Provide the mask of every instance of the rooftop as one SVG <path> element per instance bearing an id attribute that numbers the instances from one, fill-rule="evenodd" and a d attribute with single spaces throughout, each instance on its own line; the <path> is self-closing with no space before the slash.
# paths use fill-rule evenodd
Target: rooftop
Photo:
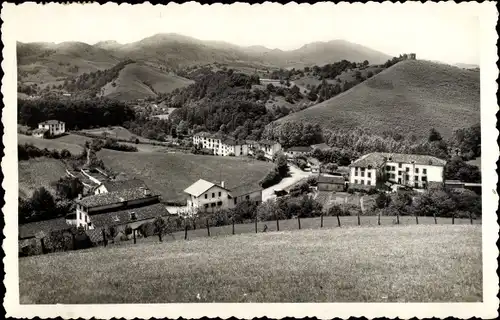
<path id="1" fill-rule="evenodd" d="M 248 184 L 242 185 L 235 187 L 230 190 L 230 193 L 232 197 L 238 197 L 249 194 L 255 192 L 263 190 L 263 188 L 257 183 L 253 184 Z"/>
<path id="2" fill-rule="evenodd" d="M 123 210 L 100 214 L 92 215 L 90 219 L 93 225 L 96 229 L 114 225 L 121 225 L 138 221 L 146 220 L 154 218 L 160 216 L 165 216 L 169 214 L 169 213 L 165 205 L 160 203 L 150 205 L 136 208 L 131 208 Z M 135 213 L 135 219 L 132 219 L 131 213 Z"/>
<path id="3" fill-rule="evenodd" d="M 318 149 L 323 150 L 330 149 L 330 148 L 326 143 L 323 143 L 319 144 L 315 144 L 310 146 L 314 149 Z"/>
<path id="4" fill-rule="evenodd" d="M 59 218 L 55 219 L 28 223 L 19 225 L 19 238 L 27 238 L 34 237 L 37 232 L 43 232 L 47 234 L 52 231 L 63 230 L 71 228 L 71 226 L 67 224 L 65 218 Z"/>
<path id="5" fill-rule="evenodd" d="M 311 152 L 312 150 L 313 149 L 309 146 L 295 146 L 291 147 L 286 150 L 287 152 L 291 151 L 298 152 Z"/>
<path id="6" fill-rule="evenodd" d="M 345 182 L 345 181 L 344 177 L 340 176 L 330 176 L 320 175 L 317 180 L 318 183 L 322 183 L 339 184 L 344 184 Z"/>
<path id="7" fill-rule="evenodd" d="M 147 189 L 147 186 L 143 180 L 137 179 L 131 179 L 127 180 L 124 180 L 106 181 L 102 183 L 108 191 L 108 192 L 112 192 L 130 189 L 134 189 L 142 187 Z"/>
<path id="8" fill-rule="evenodd" d="M 135 200 L 154 197 L 158 197 L 159 195 L 152 192 L 148 195 L 145 194 L 145 189 L 141 188 L 136 188 L 132 189 L 128 189 L 88 196 L 78 200 L 75 202 L 89 208 L 99 207 L 101 206 L 120 203 L 127 201 Z"/>
<path id="9" fill-rule="evenodd" d="M 205 180 L 204 179 L 200 179 L 194 183 L 184 190 L 184 192 L 194 196 L 197 197 L 199 196 L 214 186 L 216 186 L 216 184 Z"/>
<path id="10" fill-rule="evenodd" d="M 439 166 L 445 166 L 446 161 L 433 156 L 423 155 L 406 154 L 388 153 L 383 153 L 376 152 L 367 154 L 358 159 L 348 166 L 353 167 L 369 167 L 378 168 L 382 166 L 387 162 L 403 163 L 410 164 L 424 165 Z"/>
<path id="11" fill-rule="evenodd" d="M 43 125 L 48 124 L 57 124 L 64 123 L 64 122 L 56 120 L 46 120 L 46 121 L 39 123 Z"/>
<path id="12" fill-rule="evenodd" d="M 39 133 L 43 133 L 49 131 L 49 129 L 45 128 L 38 128 L 32 131 L 32 132 L 36 134 Z"/>

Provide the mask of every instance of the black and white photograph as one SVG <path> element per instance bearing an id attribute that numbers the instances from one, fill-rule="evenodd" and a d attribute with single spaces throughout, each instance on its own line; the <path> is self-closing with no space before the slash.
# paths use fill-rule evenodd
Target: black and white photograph
<path id="1" fill-rule="evenodd" d="M 97 4 L 4 4 L 2 8 L 3 78 L 3 158 L 5 285 L 4 309 L 12 317 L 112 318 L 187 317 L 347 317 L 498 317 L 497 238 L 497 123 L 497 11 L 494 3 L 412 2 L 399 3 L 235 4 L 202 5 L 196 2 L 163 5 Z"/>

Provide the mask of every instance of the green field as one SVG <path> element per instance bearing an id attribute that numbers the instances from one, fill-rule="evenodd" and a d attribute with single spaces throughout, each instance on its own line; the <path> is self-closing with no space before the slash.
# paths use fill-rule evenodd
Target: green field
<path id="1" fill-rule="evenodd" d="M 392 130 L 396 132 L 410 132 L 419 137 L 427 137 L 430 129 L 434 127 L 445 137 L 450 137 L 454 129 L 468 127 L 480 121 L 479 72 L 464 70 L 456 67 L 424 61 L 414 61 L 408 60 L 396 64 L 349 90 L 333 98 L 299 112 L 293 113 L 276 121 L 282 123 L 289 121 L 304 121 L 321 124 L 324 129 L 343 129 L 366 128 L 375 133 L 381 133 L 387 130 Z"/>
<path id="2" fill-rule="evenodd" d="M 64 163 L 59 160 L 48 158 L 39 158 L 18 162 L 18 169 L 19 179 L 18 183 L 19 193 L 19 197 L 24 198 L 30 197 L 35 190 L 41 187 L 44 187 L 53 193 L 55 192 L 50 185 L 51 182 L 56 181 L 66 174 Z"/>
<path id="3" fill-rule="evenodd" d="M 54 149 L 60 151 L 66 149 L 73 154 L 77 154 L 83 151 L 83 147 L 79 145 L 72 142 L 63 142 L 68 141 L 63 138 L 51 139 L 47 139 L 37 138 L 21 134 L 18 134 L 18 144 L 23 144 L 27 143 L 32 144 L 37 147 L 42 149 L 46 148 L 50 150 Z"/>
<path id="4" fill-rule="evenodd" d="M 218 181 L 222 179 L 229 188 L 245 184 L 254 184 L 261 180 L 273 167 L 273 163 L 251 160 L 246 158 L 206 156 L 180 153 L 164 153 L 160 152 L 154 153 L 128 153 L 102 149 L 98 154 L 106 166 L 117 173 L 123 172 L 129 176 L 144 179 L 150 188 L 161 193 L 164 200 L 182 200 L 186 198 L 182 191 L 200 178 L 210 181 Z"/>
<path id="5" fill-rule="evenodd" d="M 146 243 L 123 247 L 101 247 L 83 251 L 19 258 L 20 302 L 31 304 L 149 303 L 192 302 L 482 302 L 482 277 L 481 228 L 475 225 L 420 225 L 415 226 L 344 228 L 251 234 L 160 243 Z"/>

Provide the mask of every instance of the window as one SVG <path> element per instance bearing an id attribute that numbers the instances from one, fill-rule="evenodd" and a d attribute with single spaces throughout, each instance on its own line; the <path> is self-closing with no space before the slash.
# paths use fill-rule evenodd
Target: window
<path id="1" fill-rule="evenodd" d="M 392 171 L 395 171 L 396 169 L 396 167 L 394 166 L 392 166 Z"/>
<path id="2" fill-rule="evenodd" d="M 237 198 L 234 198 L 234 204 L 237 204 Z"/>
<path id="3" fill-rule="evenodd" d="M 130 220 L 137 220 L 137 217 L 135 212 L 131 212 L 130 215 Z"/>
<path id="4" fill-rule="evenodd" d="M 398 184 L 401 184 L 401 178 L 398 178 Z"/>
<path id="5" fill-rule="evenodd" d="M 218 196 L 221 197 L 221 192 L 220 193 L 219 191 Z"/>
<path id="6" fill-rule="evenodd" d="M 367 182 L 367 185 L 371 185 L 371 181 L 369 179 Z"/>
<path id="7" fill-rule="evenodd" d="M 83 219 L 82 218 L 82 214 L 83 213 L 79 212 L 79 220 Z"/>
<path id="8" fill-rule="evenodd" d="M 421 177 L 423 178 L 421 179 L 423 182 L 427 182 L 427 177 L 423 176 L 425 177 Z"/>
<path id="9" fill-rule="evenodd" d="M 364 180 L 362 180 L 360 181 L 361 185 L 364 185 Z"/>
<path id="10" fill-rule="evenodd" d="M 205 204 L 204 207 L 207 208 L 208 208 L 208 204 Z"/>
<path id="11" fill-rule="evenodd" d="M 211 203 L 211 207 L 215 207 L 216 205 L 216 203 Z"/>
<path id="12" fill-rule="evenodd" d="M 368 178 L 371 178 L 371 172 L 368 172 L 367 175 Z"/>
<path id="13" fill-rule="evenodd" d="M 85 222 L 88 222 L 88 217 L 89 216 L 85 215 Z"/>
<path id="14" fill-rule="evenodd" d="M 389 171 L 391 170 L 391 166 L 386 166 L 386 170 Z"/>
<path id="15" fill-rule="evenodd" d="M 207 199 L 208 198 L 208 194 L 205 194 L 205 199 Z"/>
<path id="16" fill-rule="evenodd" d="M 389 173 L 386 174 L 387 179 L 390 179 L 391 178 L 391 174 Z"/>
<path id="17" fill-rule="evenodd" d="M 394 179 L 395 179 L 395 174 L 391 174 L 391 178 Z"/>
<path id="18" fill-rule="evenodd" d="M 354 184 L 358 184 L 358 180 L 356 178 L 354 181 Z"/>
<path id="19" fill-rule="evenodd" d="M 222 206 L 222 201 L 218 201 L 220 202 L 217 202 L 217 206 Z"/>
<path id="20" fill-rule="evenodd" d="M 398 175 L 402 175 L 402 171 L 398 171 Z"/>
<path id="21" fill-rule="evenodd" d="M 417 173 L 419 173 L 419 168 L 415 168 L 415 173 L 419 174 Z"/>
<path id="22" fill-rule="evenodd" d="M 361 177 L 364 177 L 364 171 L 361 172 Z"/>
<path id="23" fill-rule="evenodd" d="M 215 197 L 215 193 L 212 193 L 212 198 L 214 198 Z"/>
<path id="24" fill-rule="evenodd" d="M 246 197 L 246 200 L 249 200 L 250 196 L 249 198 L 249 195 L 246 195 L 245 199 Z"/>
<path id="25" fill-rule="evenodd" d="M 414 178 L 415 181 L 418 181 L 418 179 L 419 181 L 418 176 L 415 175 Z"/>
<path id="26" fill-rule="evenodd" d="M 418 182 L 415 182 L 414 185 L 415 188 L 418 188 L 419 186 Z"/>
<path id="27" fill-rule="evenodd" d="M 427 169 L 425 168 L 421 171 L 424 171 L 421 173 L 426 174 L 427 173 Z"/>
<path id="28" fill-rule="evenodd" d="M 402 168 L 402 163 L 399 163 L 398 166 L 400 168 Z"/>

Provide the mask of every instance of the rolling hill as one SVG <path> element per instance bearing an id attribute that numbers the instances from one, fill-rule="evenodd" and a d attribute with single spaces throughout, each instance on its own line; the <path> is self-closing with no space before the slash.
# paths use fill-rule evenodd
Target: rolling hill
<path id="1" fill-rule="evenodd" d="M 176 75 L 172 73 L 166 73 L 152 66 L 142 63 L 132 63 L 125 66 L 119 73 L 118 77 L 113 81 L 108 83 L 101 88 L 101 95 L 106 97 L 124 101 L 147 98 L 152 97 L 156 97 L 158 93 L 168 93 L 178 88 L 182 88 L 194 82 L 193 81 Z"/>
<path id="2" fill-rule="evenodd" d="M 52 85 L 58 85 L 66 79 L 70 79 L 82 74 L 111 68 L 121 61 L 128 59 L 148 64 L 152 67 L 172 70 L 188 66 L 218 63 L 237 66 L 243 68 L 301 67 L 326 64 L 344 59 L 360 62 L 366 60 L 373 64 L 384 62 L 390 57 L 383 53 L 355 44 L 342 40 L 312 43 L 295 50 L 285 51 L 277 49 L 270 49 L 260 46 L 243 47 L 219 41 L 204 41 L 189 37 L 171 33 L 169 34 L 158 34 L 133 43 L 121 44 L 114 41 L 104 41 L 91 45 L 79 42 L 47 43 L 17 43 L 18 70 L 19 80 L 24 83 L 29 82 L 36 83 L 40 85 L 48 82 Z M 138 84 L 131 92 L 151 93 L 148 89 Z M 163 81 L 169 83 L 176 83 L 176 79 Z M 139 77 L 136 72 L 130 72 Z M 143 71 L 147 73 L 153 71 Z"/>
<path id="3" fill-rule="evenodd" d="M 455 129 L 469 126 L 480 121 L 480 91 L 479 72 L 461 69 L 457 67 L 425 61 L 413 60 L 408 60 L 399 63 L 383 71 L 370 79 L 335 97 L 309 108 L 277 120 L 278 124 L 290 121 L 303 121 L 321 124 L 326 129 L 341 128 L 345 129 L 364 128 L 368 129 L 375 133 L 381 133 L 387 130 L 392 130 L 402 133 L 412 132 L 418 137 L 426 137 L 430 129 L 434 127 L 445 137 L 449 137 Z"/>

